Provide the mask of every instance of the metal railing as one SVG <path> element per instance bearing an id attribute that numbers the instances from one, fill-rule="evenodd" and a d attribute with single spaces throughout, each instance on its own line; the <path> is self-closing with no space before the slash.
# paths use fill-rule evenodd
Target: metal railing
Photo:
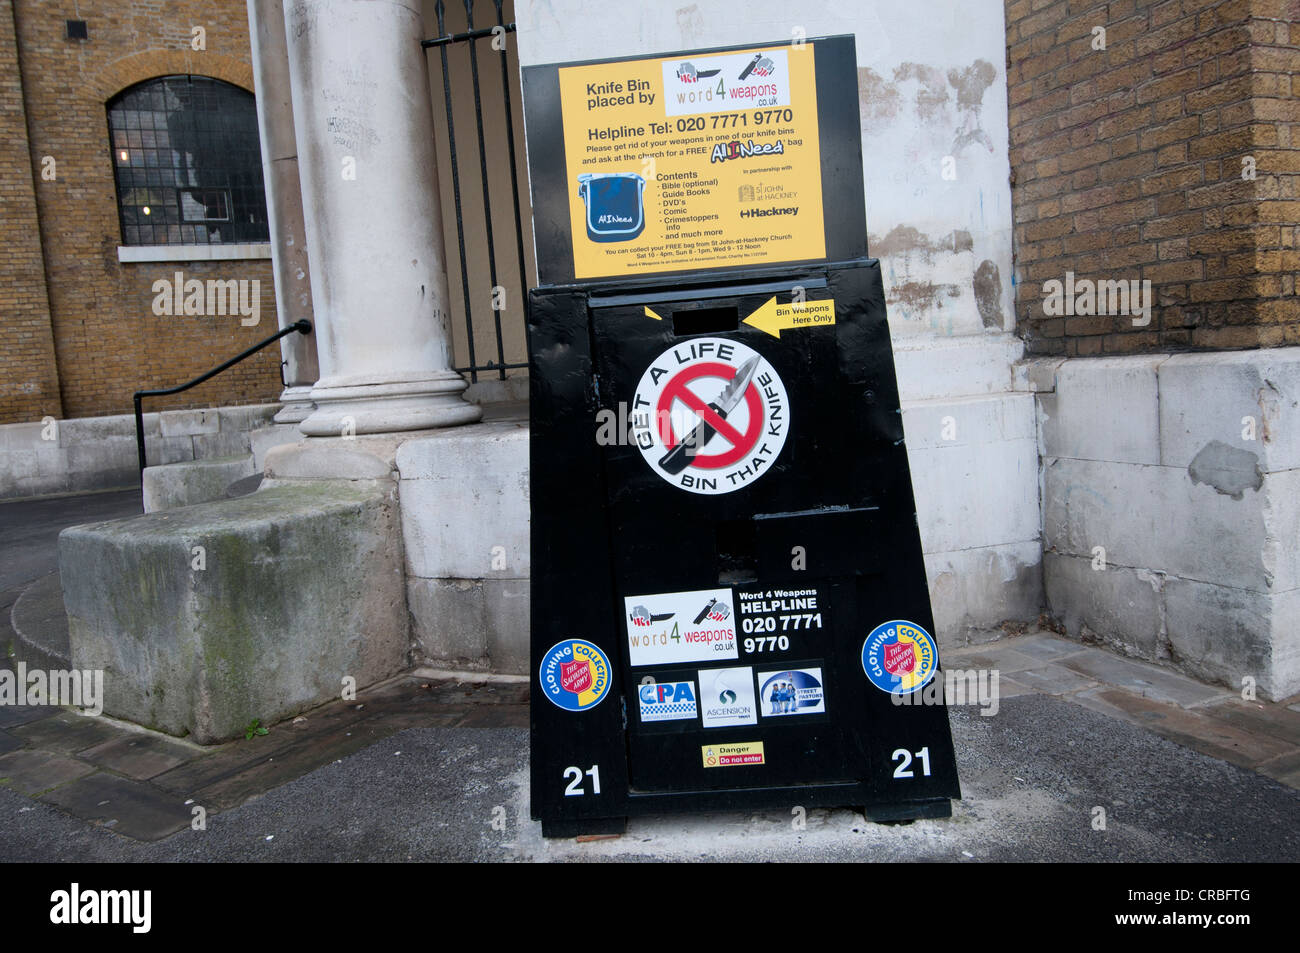
<path id="1" fill-rule="evenodd" d="M 186 383 L 171 388 L 142 390 L 133 393 L 133 399 L 139 471 L 143 483 L 143 472 L 146 467 L 146 447 L 144 434 L 142 400 L 146 397 L 164 396 L 182 392 L 200 384 L 258 352 L 267 346 L 292 333 L 308 334 L 312 332 L 312 323 L 305 319 L 301 319 L 256 344 L 216 367 Z"/>
<path id="2" fill-rule="evenodd" d="M 496 350 L 495 358 L 480 364 L 476 355 L 472 304 L 466 250 L 464 214 L 456 140 L 448 49 L 453 44 L 468 43 L 474 100 L 485 231 L 490 279 L 493 288 L 499 287 L 498 266 L 492 215 L 492 201 L 488 181 L 487 142 L 485 138 L 476 41 L 516 31 L 515 23 L 504 23 L 503 0 L 493 0 L 496 25 L 484 27 L 474 26 L 474 0 L 463 0 L 467 31 L 454 34 L 447 33 L 446 8 L 443 0 L 438 0 L 435 7 L 439 37 L 420 41 L 423 49 L 437 48 L 440 54 L 453 196 L 455 208 L 461 281 L 464 298 L 466 335 L 469 364 L 455 369 L 470 376 L 471 383 L 478 382 L 479 372 L 495 372 L 500 380 L 506 379 L 506 370 L 527 367 L 527 361 L 510 363 L 506 361 L 500 309 L 493 307 Z M 500 61 L 503 107 L 514 214 L 515 242 L 521 294 L 526 294 L 528 287 L 514 129 L 514 115 L 507 58 L 504 48 L 496 52 Z"/>

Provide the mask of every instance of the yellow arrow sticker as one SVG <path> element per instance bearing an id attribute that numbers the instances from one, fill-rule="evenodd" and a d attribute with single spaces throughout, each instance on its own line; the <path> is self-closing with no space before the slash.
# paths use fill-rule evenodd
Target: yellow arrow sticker
<path id="1" fill-rule="evenodd" d="M 834 301 L 830 299 L 814 301 L 796 302 L 789 304 L 778 304 L 774 295 L 743 322 L 780 339 L 780 331 L 799 329 L 807 327 L 835 325 Z"/>
<path id="2" fill-rule="evenodd" d="M 662 320 L 661 316 L 656 313 L 651 309 L 648 306 L 644 308 L 645 316 L 652 318 L 655 320 Z"/>

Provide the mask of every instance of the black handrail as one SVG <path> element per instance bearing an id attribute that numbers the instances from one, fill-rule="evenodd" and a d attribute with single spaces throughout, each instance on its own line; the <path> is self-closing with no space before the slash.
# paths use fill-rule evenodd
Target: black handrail
<path id="1" fill-rule="evenodd" d="M 143 482 L 143 471 L 146 466 L 146 452 L 143 423 L 142 398 L 147 397 L 169 395 L 185 391 L 209 379 L 252 355 L 283 337 L 296 332 L 309 335 L 312 331 L 312 323 L 305 318 L 297 321 L 191 381 L 171 388 L 136 391 L 133 396 L 139 468 Z"/>

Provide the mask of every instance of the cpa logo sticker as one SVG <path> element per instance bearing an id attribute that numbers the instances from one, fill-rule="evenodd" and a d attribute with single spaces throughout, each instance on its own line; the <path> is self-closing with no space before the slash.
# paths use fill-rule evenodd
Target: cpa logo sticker
<path id="1" fill-rule="evenodd" d="M 697 494 L 718 495 L 741 489 L 765 474 L 781 452 L 789 429 L 789 402 L 782 380 L 762 355 L 742 343 L 719 338 L 698 338 L 671 348 L 653 361 L 640 380 L 632 404 L 633 435 L 647 464 L 657 475 L 677 487 Z"/>
<path id="2" fill-rule="evenodd" d="M 581 640 L 567 640 L 557 644 L 546 653 L 539 670 L 539 678 L 546 697 L 559 707 L 568 711 L 584 711 L 597 705 L 608 693 L 611 682 L 611 669 L 607 657 L 594 644 Z"/>
<path id="3" fill-rule="evenodd" d="M 937 651 L 934 641 L 928 632 L 920 626 L 904 620 L 895 620 L 878 625 L 867 637 L 862 648 L 862 663 L 864 671 L 874 686 L 888 693 L 906 695 L 916 692 L 928 682 L 936 670 Z"/>

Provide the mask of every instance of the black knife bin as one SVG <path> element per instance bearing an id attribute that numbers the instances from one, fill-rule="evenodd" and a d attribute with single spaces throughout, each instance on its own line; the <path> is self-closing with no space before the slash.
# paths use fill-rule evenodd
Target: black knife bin
<path id="1" fill-rule="evenodd" d="M 532 811 L 548 837 L 622 830 L 627 816 L 667 812 L 854 807 L 878 822 L 948 816 L 959 790 L 913 500 L 879 262 L 860 258 L 805 266 L 536 289 L 530 292 L 532 569 Z M 778 312 L 788 327 L 758 326 Z M 696 442 L 685 466 L 680 443 Z"/>

